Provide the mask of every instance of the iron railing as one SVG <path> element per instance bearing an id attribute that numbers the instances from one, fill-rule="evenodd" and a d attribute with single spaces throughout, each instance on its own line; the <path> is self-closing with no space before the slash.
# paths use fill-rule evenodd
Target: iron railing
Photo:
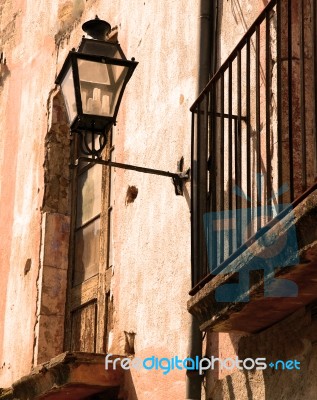
<path id="1" fill-rule="evenodd" d="M 317 176 L 316 159 L 316 41 L 316 5 L 314 0 L 271 0 L 243 37 L 228 58 L 221 66 L 192 106 L 192 174 L 193 178 L 192 199 L 192 231 L 193 257 L 198 257 L 193 274 L 193 286 L 197 288 L 201 282 L 221 272 L 226 264 L 248 240 L 256 234 L 285 207 L 290 204 L 315 182 Z M 197 233 L 203 243 L 197 244 Z M 205 257 L 197 253 L 208 251 Z"/>

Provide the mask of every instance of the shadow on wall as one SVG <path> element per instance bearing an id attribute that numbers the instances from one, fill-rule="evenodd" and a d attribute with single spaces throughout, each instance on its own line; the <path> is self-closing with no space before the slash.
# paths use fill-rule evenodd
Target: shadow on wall
<path id="1" fill-rule="evenodd" d="M 6 60 L 3 53 L 1 51 L 0 56 L 0 90 L 4 85 L 4 83 L 6 79 L 10 74 L 9 68 L 8 67 L 6 63 Z"/>
<path id="2" fill-rule="evenodd" d="M 243 382 L 244 392 L 246 387 L 246 392 L 249 397 L 240 397 L 242 391 L 237 390 L 236 384 L 237 384 L 236 380 L 231 375 L 230 370 L 228 375 L 224 376 L 224 371 L 219 369 L 219 364 L 215 361 L 215 368 L 207 371 L 205 385 L 206 383 L 206 400 L 265 400 L 258 398 L 254 399 L 252 396 L 251 386 L 247 379 L 243 380 L 240 376 L 238 381 Z M 241 337 L 243 333 L 230 334 L 226 333 L 209 332 L 207 336 L 206 351 L 206 355 L 208 358 L 213 357 L 216 359 L 233 358 L 239 354 L 239 345 Z"/>
<path id="3" fill-rule="evenodd" d="M 234 17 L 237 24 L 242 24 L 246 32 L 249 28 L 246 21 L 244 17 L 244 13 L 243 9 L 245 8 L 245 5 L 241 5 L 241 1 L 237 0 L 231 0 L 231 7 L 232 13 Z M 267 6 L 270 0 L 262 0 L 263 5 L 264 7 Z"/>
<path id="4" fill-rule="evenodd" d="M 138 398 L 133 381 L 133 378 L 130 370 L 126 370 L 125 372 L 124 381 L 124 391 L 129 394 L 129 400 L 138 400 Z"/>
<path id="5" fill-rule="evenodd" d="M 253 394 L 257 393 L 258 385 L 263 385 L 264 391 L 263 396 L 260 400 L 270 400 L 274 398 L 287 398 L 314 399 L 317 386 L 316 381 L 314 378 L 317 365 L 316 331 L 317 321 L 313 312 L 317 306 L 312 305 L 307 307 L 302 308 L 280 322 L 265 330 L 253 335 L 242 337 L 239 342 L 239 359 L 265 357 L 267 364 L 281 360 L 286 362 L 288 360 L 298 360 L 300 363 L 300 369 L 286 370 L 282 366 L 266 369 L 261 372 L 261 383 L 254 379 L 255 371 L 244 371 L 245 379 L 245 383 L 248 395 L 248 400 L 258 398 Z"/>
<path id="6" fill-rule="evenodd" d="M 268 368 L 264 370 L 253 370 L 234 371 L 222 379 L 217 379 L 217 374 L 209 372 L 207 376 L 207 400 L 253 400 L 292 399 L 306 399 L 311 400 L 316 399 L 317 383 L 315 378 L 317 366 L 317 332 L 316 303 L 304 308 L 304 307 L 282 321 L 259 333 L 241 337 L 237 342 L 237 334 L 229 333 L 230 340 L 237 343 L 238 347 L 237 354 L 240 361 L 249 358 L 265 358 Z M 219 344 L 219 334 L 213 333 L 212 338 L 211 348 L 215 357 L 233 357 L 225 352 L 215 350 Z M 287 369 L 284 364 L 289 360 L 295 360 L 299 362 L 299 368 Z M 276 363 L 277 360 L 282 360 L 284 365 L 279 361 L 278 367 L 269 367 L 270 362 Z"/>

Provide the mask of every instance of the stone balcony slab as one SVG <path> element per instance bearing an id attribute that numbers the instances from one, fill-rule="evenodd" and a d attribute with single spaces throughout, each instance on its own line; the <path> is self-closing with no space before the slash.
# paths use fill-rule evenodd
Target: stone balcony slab
<path id="1" fill-rule="evenodd" d="M 245 251 L 241 252 L 217 275 L 203 286 L 188 302 L 188 311 L 197 318 L 201 331 L 210 330 L 220 332 L 229 332 L 234 331 L 254 333 L 262 330 L 274 324 L 304 306 L 317 299 L 317 190 L 315 188 L 295 203 L 293 208 L 280 220 L 266 231 L 265 242 L 271 244 L 277 242 L 286 244 L 283 253 L 282 267 L 274 268 L 270 276 L 265 275 L 263 268 L 259 264 L 259 269 L 254 268 L 255 260 L 269 258 L 268 249 L 263 244 L 263 236 L 251 242 Z M 237 282 L 244 288 L 233 302 L 230 298 L 230 287 L 237 287 Z M 287 242 L 286 238 L 291 230 L 296 231 L 296 251 Z M 291 282 L 291 287 L 297 291 L 290 294 L 278 290 L 279 285 L 283 285 L 283 282 Z M 248 286 L 243 285 L 242 279 L 249 280 Z M 226 299 L 226 292 L 222 290 L 226 284 L 228 299 Z M 266 287 L 270 283 L 269 289 Z M 221 291 L 219 297 L 219 287 Z"/>
<path id="2" fill-rule="evenodd" d="M 116 400 L 120 398 L 120 388 L 123 378 L 123 371 L 118 364 L 117 369 L 110 368 L 105 370 L 105 355 L 79 352 L 65 352 L 45 363 L 38 366 L 28 375 L 15 382 L 10 389 L 0 389 L 0 400 L 66 400 L 101 399 Z"/>

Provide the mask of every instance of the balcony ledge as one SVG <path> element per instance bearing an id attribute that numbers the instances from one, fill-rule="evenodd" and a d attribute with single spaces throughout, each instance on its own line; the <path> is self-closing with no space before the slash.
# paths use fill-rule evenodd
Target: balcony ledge
<path id="1" fill-rule="evenodd" d="M 119 390 L 123 377 L 123 371 L 118 364 L 118 368 L 105 370 L 105 355 L 79 352 L 65 352 L 47 362 L 35 367 L 30 374 L 17 381 L 8 389 L 0 389 L 0 400 L 61 400 L 74 400 L 106 398 L 109 400 L 114 400 L 119 398 Z"/>
<path id="2" fill-rule="evenodd" d="M 291 229 L 296 229 L 297 243 L 297 263 L 292 262 L 293 257 L 291 249 L 286 249 L 285 258 L 289 256 L 289 260 L 283 260 L 283 267 L 274 269 L 275 275 L 271 276 L 277 284 L 281 283 L 283 278 L 296 283 L 298 292 L 294 297 L 264 297 L 264 286 L 267 282 L 264 278 L 263 270 L 256 270 L 250 267 L 256 259 L 263 257 L 263 243 L 260 238 L 250 245 L 247 250 L 238 255 L 224 270 L 201 288 L 188 302 L 188 311 L 197 318 L 201 331 L 210 330 L 218 332 L 230 332 L 235 331 L 253 333 L 260 331 L 283 319 L 303 306 L 308 304 L 317 299 L 317 189 L 310 192 L 294 207 L 292 211 L 272 227 L 265 234 L 272 243 L 276 240 L 285 237 Z M 237 283 L 242 271 L 249 271 L 250 285 L 236 300 L 249 296 L 249 301 L 242 302 L 216 301 L 216 290 L 225 284 Z"/>

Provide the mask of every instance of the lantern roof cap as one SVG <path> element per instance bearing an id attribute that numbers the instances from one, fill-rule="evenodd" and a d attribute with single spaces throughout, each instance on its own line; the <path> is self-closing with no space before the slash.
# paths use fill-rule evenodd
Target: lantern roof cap
<path id="1" fill-rule="evenodd" d="M 86 22 L 82 25 L 82 29 L 91 37 L 94 39 L 101 40 L 107 40 L 107 37 L 111 29 L 111 25 L 106 21 L 104 20 L 100 20 L 98 16 L 96 15 L 95 19 L 90 20 Z"/>

